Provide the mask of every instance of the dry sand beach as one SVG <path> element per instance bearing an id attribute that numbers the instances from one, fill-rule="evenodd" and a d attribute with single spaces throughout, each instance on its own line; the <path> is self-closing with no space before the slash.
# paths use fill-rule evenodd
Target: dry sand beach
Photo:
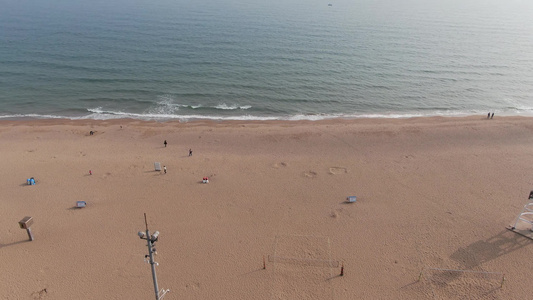
<path id="1" fill-rule="evenodd" d="M 0 122 L 1 187 L 0 206 L 0 299 L 154 299 L 150 266 L 142 261 L 148 249 L 136 233 L 144 228 L 144 212 L 148 217 L 149 229 L 161 231 L 156 259 L 159 287 L 171 289 L 164 299 L 529 299 L 533 293 L 531 259 L 533 255 L 533 241 L 504 228 L 516 219 L 533 187 L 533 118 L 472 116 L 463 118 L 439 118 L 334 120 L 314 122 L 147 122 L 131 120 L 95 121 L 46 120 Z M 25 216 L 34 217 L 32 242 L 17 222 Z M 167 167 L 168 174 L 154 171 L 154 161 Z M 76 201 L 87 201 L 87 208 L 74 209 Z M 345 204 L 346 196 L 357 196 L 356 203 Z M 35 177 L 35 186 L 26 185 L 26 178 Z M 210 184 L 201 184 L 204 175 L 209 177 Z M 471 272 L 456 272 L 431 269 L 467 270 Z M 344 276 L 338 276 L 343 265 Z"/>

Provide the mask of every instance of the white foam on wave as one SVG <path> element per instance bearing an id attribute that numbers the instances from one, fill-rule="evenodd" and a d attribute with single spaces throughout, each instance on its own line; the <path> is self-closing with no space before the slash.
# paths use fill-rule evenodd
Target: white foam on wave
<path id="1" fill-rule="evenodd" d="M 199 115 L 195 114 L 187 115 L 167 114 L 149 113 L 132 113 L 117 111 L 104 110 L 102 108 L 88 109 L 91 113 L 91 114 L 81 118 L 88 119 L 105 120 L 112 119 L 129 118 L 147 120 L 178 120 L 186 122 L 192 120 L 218 120 L 222 121 L 227 120 L 279 120 L 284 119 L 279 117 L 257 116 L 246 115 L 238 116 L 228 116 L 206 115 Z"/>
<path id="2" fill-rule="evenodd" d="M 447 117 L 458 117 L 478 115 L 486 117 L 487 111 L 476 111 L 472 110 L 456 111 L 449 110 L 444 111 L 440 110 L 420 112 L 389 113 L 385 112 L 377 113 L 348 113 L 326 114 L 304 114 L 269 116 L 260 116 L 247 114 L 243 115 L 236 114 L 223 116 L 214 114 L 209 115 L 195 114 L 178 114 L 178 110 L 171 113 L 164 111 L 151 110 L 143 113 L 136 113 L 103 109 L 102 107 L 87 109 L 88 114 L 81 116 L 70 116 L 43 114 L 20 114 L 0 115 L 0 119 L 67 119 L 76 120 L 80 119 L 97 120 L 125 119 L 127 118 L 143 120 L 154 120 L 158 121 L 177 120 L 184 122 L 197 120 L 232 121 L 230 120 L 243 121 L 267 121 L 274 120 L 297 121 L 305 120 L 310 121 L 315 121 L 338 118 L 343 119 L 376 118 L 405 118 L 428 117 L 438 116 Z M 522 116 L 533 117 L 533 107 L 523 106 L 519 108 L 511 108 L 504 110 L 495 110 L 496 115 L 503 116 Z"/>
<path id="3" fill-rule="evenodd" d="M 179 119 L 179 115 L 174 114 L 160 113 L 155 112 L 141 113 L 134 113 L 119 111 L 104 110 L 101 108 L 94 109 L 87 109 L 91 114 L 81 118 L 88 119 L 105 120 L 112 119 L 129 118 L 145 120 L 164 119 Z"/>
<path id="4" fill-rule="evenodd" d="M 186 122 L 186 121 L 199 120 L 203 120 L 226 121 L 260 121 L 277 120 L 281 120 L 281 118 L 277 117 L 255 116 L 250 115 L 234 116 L 214 116 L 194 115 L 187 115 L 183 116 L 180 116 L 180 120 Z"/>
<path id="5" fill-rule="evenodd" d="M 234 110 L 238 108 L 238 106 L 234 105 L 229 106 L 224 103 L 223 103 L 221 104 L 220 104 L 214 107 L 214 108 L 224 110 Z"/>
<path id="6" fill-rule="evenodd" d="M 524 104 L 514 99 L 506 98 L 502 101 L 508 105 L 508 109 L 513 111 L 518 114 L 522 114 L 524 113 L 529 114 L 533 113 L 533 106 Z M 533 101 L 528 102 L 532 104 Z"/>
<path id="7" fill-rule="evenodd" d="M 158 96 L 158 100 L 154 107 L 149 108 L 149 114 L 159 114 L 168 115 L 175 114 L 181 108 L 193 109 L 205 108 L 206 106 L 199 104 L 190 104 L 178 103 L 178 100 L 171 95 L 162 95 Z M 222 110 L 247 110 L 253 107 L 250 105 L 245 105 L 233 104 L 229 105 L 225 103 L 221 103 L 213 106 L 207 106 L 207 108 Z"/>
<path id="8" fill-rule="evenodd" d="M 233 104 L 229 105 L 225 103 L 221 103 L 216 105 L 210 106 L 206 106 L 198 103 L 198 104 L 183 103 L 177 99 L 172 95 L 168 94 L 157 96 L 158 100 L 153 107 L 148 108 L 148 114 L 155 114 L 170 115 L 177 114 L 180 108 L 185 109 L 193 109 L 208 108 L 222 110 L 247 110 L 253 107 L 250 105 L 245 105 Z"/>
<path id="9" fill-rule="evenodd" d="M 214 106 L 214 108 L 224 110 L 235 110 L 239 109 L 244 110 L 249 109 L 253 106 L 249 105 L 246 105 L 240 106 L 236 104 L 230 105 L 225 104 L 227 103 L 224 103 Z"/>
<path id="10" fill-rule="evenodd" d="M 157 114 L 170 115 L 174 114 L 179 111 L 179 109 L 181 105 L 175 103 L 175 99 L 171 98 L 173 97 L 169 95 L 164 95 L 159 97 L 160 100 L 157 102 L 155 106 L 149 109 L 148 113 L 151 114 Z"/>
<path id="11" fill-rule="evenodd" d="M 55 115 L 49 115 L 31 114 L 15 114 L 11 115 L 2 115 L 1 114 L 0 119 L 17 119 L 28 118 L 47 119 L 68 119 L 68 117 Z"/>

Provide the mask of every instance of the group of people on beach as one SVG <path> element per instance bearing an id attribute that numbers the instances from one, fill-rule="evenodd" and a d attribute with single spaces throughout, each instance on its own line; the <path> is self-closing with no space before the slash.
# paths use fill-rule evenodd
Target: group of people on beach
<path id="1" fill-rule="evenodd" d="M 163 166 L 164 171 L 165 175 L 167 173 L 167 169 L 166 166 Z M 168 143 L 167 144 L 167 140 L 164 140 L 164 147 L 167 147 Z M 192 156 L 192 149 L 189 149 L 189 153 L 188 156 Z"/>
<path id="2" fill-rule="evenodd" d="M 494 115 L 494 111 L 491 115 L 490 111 L 487 116 L 487 119 L 490 119 L 488 118 L 493 119 Z"/>

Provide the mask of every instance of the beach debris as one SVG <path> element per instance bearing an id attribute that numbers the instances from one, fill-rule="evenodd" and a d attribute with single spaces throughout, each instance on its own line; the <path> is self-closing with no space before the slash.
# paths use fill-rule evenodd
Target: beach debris
<path id="1" fill-rule="evenodd" d="M 26 229 L 30 241 L 32 241 L 34 240 L 30 227 L 33 223 L 33 218 L 29 216 L 27 216 L 23 218 L 23 219 L 19 221 L 19 225 L 21 229 Z"/>
<path id="2" fill-rule="evenodd" d="M 208 177 L 203 177 L 202 183 L 209 183 L 209 181 Z"/>
<path id="3" fill-rule="evenodd" d="M 347 202 L 352 203 L 356 202 L 357 201 L 357 197 L 355 196 L 348 196 L 346 200 Z"/>

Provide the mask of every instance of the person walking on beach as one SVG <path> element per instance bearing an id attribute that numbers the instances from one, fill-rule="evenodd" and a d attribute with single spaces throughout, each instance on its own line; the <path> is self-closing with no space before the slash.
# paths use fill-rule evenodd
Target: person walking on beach
<path id="1" fill-rule="evenodd" d="M 487 119 L 491 118 L 490 117 L 490 111 L 487 116 Z"/>
<path id="2" fill-rule="evenodd" d="M 192 156 L 192 149 L 189 149 L 189 156 Z"/>
<path id="3" fill-rule="evenodd" d="M 167 147 L 167 142 L 168 141 L 164 140 L 164 147 Z"/>
<path id="4" fill-rule="evenodd" d="M 494 111 L 491 116 L 491 119 L 493 119 L 494 115 Z"/>
<path id="5" fill-rule="evenodd" d="M 164 174 L 168 173 L 167 172 L 167 169 L 165 165 L 163 168 L 164 170 Z"/>

